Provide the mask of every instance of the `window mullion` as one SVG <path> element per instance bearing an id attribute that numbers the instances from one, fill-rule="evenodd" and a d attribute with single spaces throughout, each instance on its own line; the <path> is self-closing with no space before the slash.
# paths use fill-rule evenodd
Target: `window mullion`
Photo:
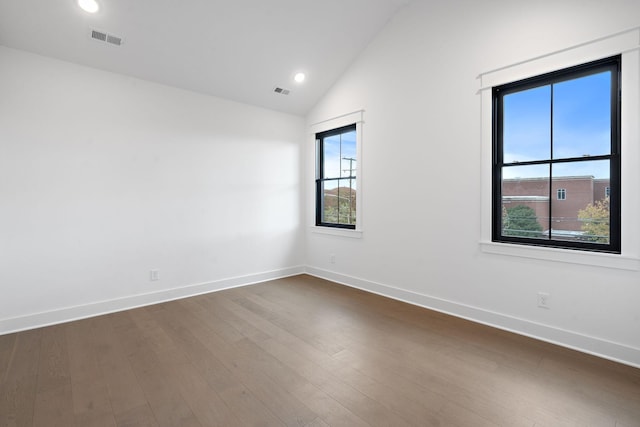
<path id="1" fill-rule="evenodd" d="M 341 179 L 342 175 L 342 140 L 343 136 L 341 133 L 339 136 L 339 148 L 338 167 L 339 167 L 338 171 L 338 175 Z M 337 214 L 338 222 L 341 223 L 340 216 L 341 211 L 340 206 L 340 186 L 341 180 L 338 180 L 337 195 L 338 196 L 337 201 Z"/>
<path id="2" fill-rule="evenodd" d="M 554 154 L 554 84 L 550 84 L 550 130 L 549 128 L 550 136 L 550 148 L 549 179 L 549 196 L 548 233 L 548 239 L 551 240 L 552 238 L 552 231 L 553 223 L 552 219 L 554 202 L 553 195 L 553 170 L 554 162 L 553 164 Z"/>

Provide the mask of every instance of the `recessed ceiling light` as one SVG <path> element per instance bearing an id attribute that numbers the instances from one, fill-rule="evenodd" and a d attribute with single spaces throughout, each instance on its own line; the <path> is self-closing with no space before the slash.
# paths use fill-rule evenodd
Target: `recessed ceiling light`
<path id="1" fill-rule="evenodd" d="M 96 13 L 99 9 L 99 5 L 97 1 L 95 0 L 78 0 L 77 2 L 80 7 L 85 11 L 89 13 Z"/>
<path id="2" fill-rule="evenodd" d="M 304 73 L 300 72 L 296 74 L 295 73 L 294 79 L 297 83 L 301 83 L 305 80 L 306 76 Z"/>

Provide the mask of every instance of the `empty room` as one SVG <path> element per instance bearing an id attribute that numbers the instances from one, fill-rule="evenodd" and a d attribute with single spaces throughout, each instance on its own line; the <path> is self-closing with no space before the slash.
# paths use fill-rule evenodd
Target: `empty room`
<path id="1" fill-rule="evenodd" d="M 183 0 L 1 0 L 0 5 L 0 426 L 308 426 L 557 426 L 640 427 L 640 4 L 637 0 L 324 0 Z"/>

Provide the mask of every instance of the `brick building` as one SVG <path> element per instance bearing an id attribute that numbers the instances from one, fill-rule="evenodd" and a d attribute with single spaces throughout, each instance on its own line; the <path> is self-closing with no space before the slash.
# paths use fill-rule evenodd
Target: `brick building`
<path id="1" fill-rule="evenodd" d="M 502 187 L 502 206 L 508 209 L 522 204 L 533 209 L 543 230 L 548 231 L 548 220 L 550 214 L 552 221 L 552 232 L 556 235 L 564 234 L 568 237 L 580 235 L 582 228 L 582 223 L 578 219 L 578 212 L 596 201 L 605 199 L 609 194 L 609 179 L 596 179 L 592 176 L 569 176 L 553 178 L 551 188 L 551 196 L 553 200 L 550 213 L 549 194 L 549 177 L 504 179 Z"/>

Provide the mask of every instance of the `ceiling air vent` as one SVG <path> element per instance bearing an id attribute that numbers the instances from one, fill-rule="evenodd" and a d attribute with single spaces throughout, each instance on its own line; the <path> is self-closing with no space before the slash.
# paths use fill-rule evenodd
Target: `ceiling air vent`
<path id="1" fill-rule="evenodd" d="M 275 87 L 273 92 L 284 95 L 289 95 L 290 91 L 291 90 L 281 88 L 279 87 Z"/>
<path id="2" fill-rule="evenodd" d="M 118 46 L 122 45 L 122 38 L 117 36 L 96 30 L 91 30 L 91 37 L 95 40 L 112 44 Z"/>
<path id="3" fill-rule="evenodd" d="M 108 34 L 104 33 L 94 30 L 92 30 L 91 38 L 101 41 L 106 41 L 107 35 Z"/>
<path id="4" fill-rule="evenodd" d="M 111 35 L 108 34 L 107 37 L 107 43 L 110 43 L 115 45 L 120 46 L 122 42 L 122 38 Z"/>

